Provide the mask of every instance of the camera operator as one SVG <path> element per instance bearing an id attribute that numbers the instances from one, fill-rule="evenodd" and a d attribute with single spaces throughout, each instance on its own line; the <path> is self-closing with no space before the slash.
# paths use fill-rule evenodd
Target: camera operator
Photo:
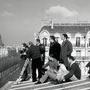
<path id="1" fill-rule="evenodd" d="M 27 58 L 27 52 L 29 48 L 27 44 L 25 43 L 21 44 L 23 45 L 23 48 L 19 51 L 20 55 L 20 57 L 23 61 L 24 59 L 24 65 L 22 69 L 21 74 L 22 81 L 25 81 L 29 79 L 30 77 L 30 70 L 29 61 L 27 60 L 28 56 Z"/>
<path id="2" fill-rule="evenodd" d="M 26 43 L 21 44 L 23 45 L 23 47 L 20 51 L 19 49 L 20 57 L 22 60 L 26 60 L 27 56 L 26 53 L 28 49 L 28 47 Z"/>

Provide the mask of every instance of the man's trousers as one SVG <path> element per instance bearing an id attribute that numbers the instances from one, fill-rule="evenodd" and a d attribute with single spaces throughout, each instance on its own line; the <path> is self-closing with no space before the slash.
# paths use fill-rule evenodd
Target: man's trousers
<path id="1" fill-rule="evenodd" d="M 42 64 L 41 57 L 40 58 L 34 59 L 32 61 L 32 80 L 33 82 L 37 81 L 36 69 L 38 69 L 38 78 L 39 80 L 42 76 L 42 71 L 41 73 L 42 68 Z"/>

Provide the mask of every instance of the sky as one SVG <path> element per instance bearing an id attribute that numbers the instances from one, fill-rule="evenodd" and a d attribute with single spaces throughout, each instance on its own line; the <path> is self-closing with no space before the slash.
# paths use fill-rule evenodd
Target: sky
<path id="1" fill-rule="evenodd" d="M 55 22 L 64 22 L 81 21 L 90 21 L 90 0 L 0 0 L 0 33 L 2 37 L 2 39 L 5 44 L 6 45 L 10 45 L 19 44 L 23 42 L 34 41 L 34 33 L 36 33 L 40 31 L 41 27 L 47 23 L 51 20 L 53 20 Z"/>

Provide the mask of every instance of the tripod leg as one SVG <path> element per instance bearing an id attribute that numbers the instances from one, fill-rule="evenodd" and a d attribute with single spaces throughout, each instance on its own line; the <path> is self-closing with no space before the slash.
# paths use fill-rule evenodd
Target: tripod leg
<path id="1" fill-rule="evenodd" d="M 22 79 L 22 76 L 25 70 L 27 65 L 28 65 L 29 61 L 29 59 L 26 59 L 26 60 L 22 69 L 19 77 L 16 81 L 16 84 L 20 83 Z"/>

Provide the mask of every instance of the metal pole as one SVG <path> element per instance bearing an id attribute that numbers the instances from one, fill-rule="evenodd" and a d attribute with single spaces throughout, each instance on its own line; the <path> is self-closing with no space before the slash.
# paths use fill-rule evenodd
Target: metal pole
<path id="1" fill-rule="evenodd" d="M 85 58 L 83 59 L 86 59 L 86 34 L 85 37 Z"/>
<path id="2" fill-rule="evenodd" d="M 85 58 L 86 60 L 87 52 L 87 41 L 86 32 L 87 28 L 85 28 Z"/>

